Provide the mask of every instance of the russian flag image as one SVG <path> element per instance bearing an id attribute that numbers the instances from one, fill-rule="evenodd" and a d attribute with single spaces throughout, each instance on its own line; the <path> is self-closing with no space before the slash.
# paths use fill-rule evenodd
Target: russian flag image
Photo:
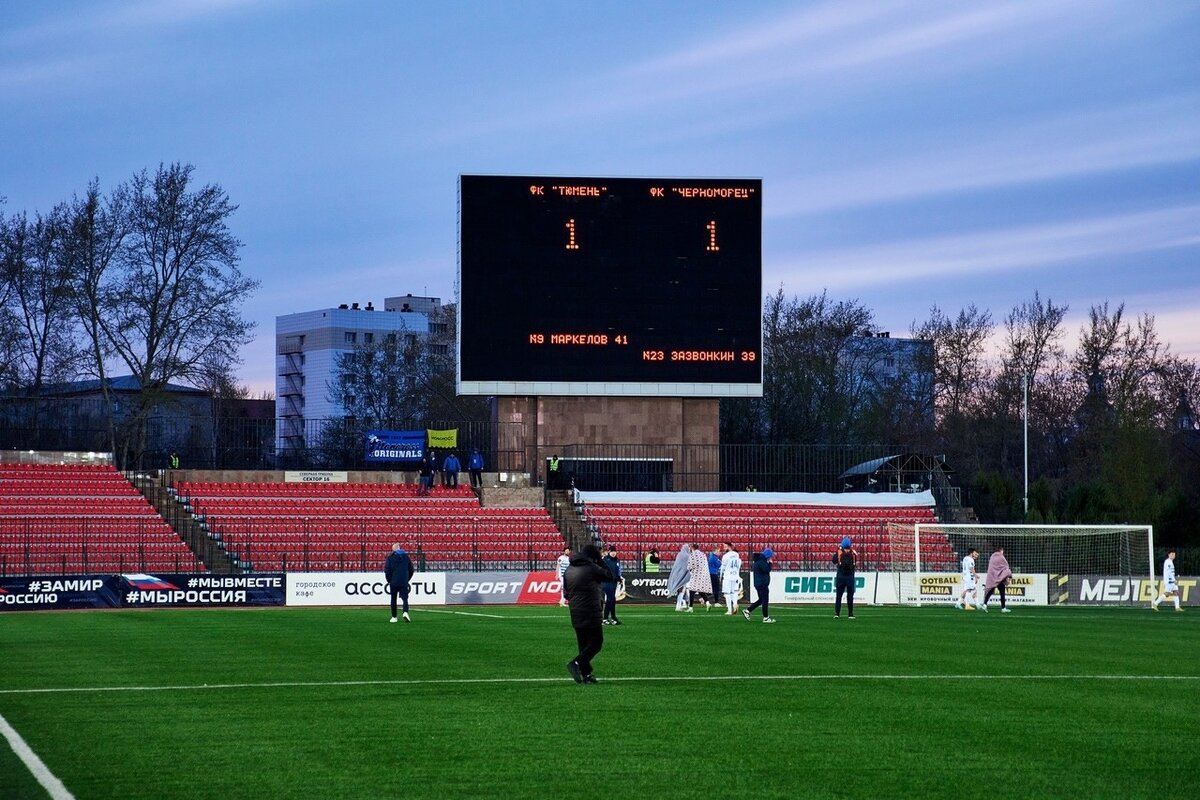
<path id="1" fill-rule="evenodd" d="M 170 590 L 179 588 L 172 584 L 154 576 L 145 574 L 122 574 L 121 577 L 133 588 L 144 591 L 157 590 Z"/>

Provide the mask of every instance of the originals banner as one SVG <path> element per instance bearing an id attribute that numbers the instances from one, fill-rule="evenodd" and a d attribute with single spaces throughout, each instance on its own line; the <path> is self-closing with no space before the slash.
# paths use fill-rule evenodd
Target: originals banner
<path id="1" fill-rule="evenodd" d="M 371 462 L 420 462 L 425 455 L 425 431 L 403 431 L 376 430 L 366 432 L 365 459 Z"/>

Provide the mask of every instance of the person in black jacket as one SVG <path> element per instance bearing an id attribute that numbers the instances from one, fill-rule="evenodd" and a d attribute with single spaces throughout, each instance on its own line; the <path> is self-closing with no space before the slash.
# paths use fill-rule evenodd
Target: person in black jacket
<path id="1" fill-rule="evenodd" d="M 773 556 L 773 549 L 766 548 L 760 553 L 754 553 L 752 559 L 751 570 L 754 587 L 758 598 L 746 609 L 742 611 L 744 618 L 749 621 L 753 610 L 761 605 L 764 624 L 776 622 L 769 614 L 769 593 L 770 575 L 772 567 L 770 560 Z"/>
<path id="2" fill-rule="evenodd" d="M 621 621 L 617 618 L 616 605 L 616 592 L 618 583 L 622 581 L 622 569 L 614 546 L 609 545 L 604 548 L 603 565 L 609 570 L 613 577 L 612 581 L 601 582 L 601 587 L 604 597 L 603 619 L 601 624 L 622 625 Z"/>
<path id="3" fill-rule="evenodd" d="M 390 622 L 397 623 L 397 595 L 402 599 L 403 618 L 406 623 L 410 622 L 409 609 L 410 582 L 415 570 L 412 561 L 400 543 L 395 543 L 393 547 L 393 551 L 388 557 L 385 563 L 385 577 L 390 587 L 391 603 L 391 615 Z"/>
<path id="4" fill-rule="evenodd" d="M 592 659 L 602 650 L 603 640 L 601 583 L 615 582 L 614 576 L 602 563 L 600 551 L 595 545 L 588 544 L 572 557 L 564 578 L 565 592 L 578 645 L 578 654 L 566 666 L 569 673 L 576 682 L 591 684 L 597 683 L 592 671 Z"/>
<path id="5" fill-rule="evenodd" d="M 857 555 L 852 546 L 852 539 L 847 535 L 841 540 L 840 545 L 832 558 L 832 562 L 836 565 L 835 588 L 835 618 L 840 618 L 843 594 L 846 595 L 848 618 L 854 619 L 854 604 L 856 560 Z"/>

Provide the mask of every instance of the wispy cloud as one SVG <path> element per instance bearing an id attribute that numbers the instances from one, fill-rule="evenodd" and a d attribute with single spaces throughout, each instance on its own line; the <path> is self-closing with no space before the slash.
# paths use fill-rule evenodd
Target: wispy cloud
<path id="1" fill-rule="evenodd" d="M 502 131 L 559 124 L 578 125 L 581 120 L 613 117 L 652 109 L 661 116 L 677 105 L 693 115 L 699 102 L 703 110 L 788 95 L 790 103 L 804 103 L 799 98 L 856 91 L 864 83 L 900 84 L 918 74 L 934 72 L 942 78 L 964 65 L 986 59 L 1001 60 L 1030 46 L 1031 37 L 1076 35 L 1078 26 L 1056 26 L 1056 21 L 1073 19 L 1082 6 L 1094 17 L 1102 16 L 1109 3 L 1078 0 L 1049 0 L 1038 3 L 1017 2 L 973 3 L 885 2 L 858 3 L 830 2 L 788 13 L 771 12 L 735 29 L 694 41 L 671 52 L 587 76 L 571 76 L 573 103 L 547 103 L 512 95 L 471 121 L 469 130 L 457 125 L 435 136 L 442 142 Z M 762 116 L 758 112 L 741 118 L 742 127 L 760 124 Z M 564 94 L 557 88 L 552 89 L 557 101 Z"/>
<path id="2" fill-rule="evenodd" d="M 11 92 L 49 86 L 75 85 L 101 77 L 104 70 L 128 54 L 130 45 L 123 43 L 126 37 L 133 35 L 144 37 L 155 30 L 186 25 L 280 4 L 281 0 L 138 0 L 113 4 L 90 4 L 83 9 L 71 8 L 55 11 L 48 5 L 45 16 L 33 23 L 0 31 L 0 91 Z"/>
<path id="3" fill-rule="evenodd" d="M 772 282 L 782 281 L 792 285 L 819 285 L 838 290 L 883 286 L 923 279 L 973 275 L 1033 267 L 1081 259 L 1200 245 L 1200 205 L 1188 205 L 1147 212 L 1087 218 L 1057 224 L 996 229 L 968 234 L 925 238 L 861 247 L 800 252 L 781 263 L 768 263 L 764 267 Z"/>
<path id="4" fill-rule="evenodd" d="M 136 0 L 132 2 L 102 3 L 87 4 L 83 9 L 69 8 L 53 12 L 53 6 L 46 6 L 47 14 L 38 21 L 21 27 L 12 28 L 0 34 L 0 45 L 9 48 L 32 46 L 49 47 L 62 44 L 80 34 L 109 35 L 115 32 L 134 30 L 140 32 L 148 28 L 186 24 L 209 18 L 217 18 L 239 12 L 277 5 L 282 0 Z"/>
<path id="5" fill-rule="evenodd" d="M 956 148 L 936 149 L 915 156 L 782 182 L 771 187 L 772 202 L 763 210 L 768 217 L 781 217 L 882 203 L 943 193 L 1002 187 L 1200 159 L 1200 97 L 1189 95 L 1099 111 L 1088 111 L 993 134 L 990 140 Z"/>
<path id="6" fill-rule="evenodd" d="M 0 64 L 0 92 L 17 92 L 51 84 L 75 80 L 82 76 L 95 72 L 104 63 L 103 59 L 84 57 L 60 57 L 52 56 L 22 61 L 12 64 Z"/>
<path id="7" fill-rule="evenodd" d="M 653 105 L 669 101 L 774 90 L 784 85 L 815 88 L 814 79 L 846 86 L 865 78 L 885 82 L 902 80 L 914 71 L 935 67 L 943 76 L 956 65 L 945 56 L 952 50 L 973 60 L 985 52 L 994 58 L 1028 45 L 1021 32 L 1042 28 L 1054 18 L 1068 17 L 1079 4 L 1073 0 L 1031 4 L 1023 2 L 978 4 L 886 3 L 831 3 L 786 15 L 765 17 L 740 30 L 622 70 L 603 79 L 635 92 L 623 92 L 626 102 Z"/>

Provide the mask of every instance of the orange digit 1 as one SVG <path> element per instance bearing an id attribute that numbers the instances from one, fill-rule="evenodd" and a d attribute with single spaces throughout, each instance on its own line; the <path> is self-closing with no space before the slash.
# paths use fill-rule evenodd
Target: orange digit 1
<path id="1" fill-rule="evenodd" d="M 720 250 L 719 246 L 717 243 L 717 225 L 715 220 L 711 220 L 707 223 L 706 228 L 709 233 L 709 238 L 706 250 L 710 252 L 716 252 Z"/>
<path id="2" fill-rule="evenodd" d="M 565 249 L 570 250 L 578 250 L 579 246 L 576 241 L 575 220 L 572 218 L 565 223 L 568 233 L 567 241 Z"/>

